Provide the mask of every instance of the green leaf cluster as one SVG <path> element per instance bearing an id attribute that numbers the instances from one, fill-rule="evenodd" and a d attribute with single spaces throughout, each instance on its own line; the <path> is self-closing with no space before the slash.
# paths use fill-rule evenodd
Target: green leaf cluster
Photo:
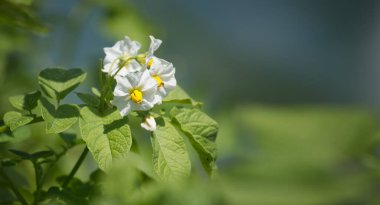
<path id="1" fill-rule="evenodd" d="M 20 158 L 17 159 L 5 159 L 1 160 L 3 168 L 12 166 L 22 160 L 28 160 L 32 162 L 36 173 L 36 190 L 34 194 L 34 202 L 61 200 L 74 203 L 85 203 L 89 201 L 74 197 L 68 189 L 81 189 L 89 185 L 77 180 L 74 176 L 76 171 L 85 158 L 89 151 L 100 170 L 108 172 L 116 163 L 137 155 L 141 162 L 139 166 L 132 169 L 138 169 L 138 174 L 147 178 L 167 182 L 176 182 L 188 179 L 191 175 L 192 165 L 190 158 L 191 150 L 195 150 L 200 159 L 200 163 L 210 176 L 214 176 L 217 170 L 216 161 L 217 154 L 215 141 L 218 133 L 218 124 L 206 114 L 200 110 L 201 103 L 194 100 L 179 86 L 164 99 L 162 104 L 148 111 L 133 111 L 130 115 L 122 117 L 119 112 L 110 102 L 113 97 L 112 92 L 116 83 L 111 77 L 100 73 L 100 83 L 105 77 L 105 83 L 100 85 L 100 89 L 92 88 L 90 93 L 81 92 L 75 94 L 84 103 L 78 104 L 66 103 L 66 97 L 80 85 L 86 79 L 86 73 L 79 69 L 48 68 L 40 72 L 38 78 L 39 90 L 24 94 L 10 97 L 9 101 L 16 110 L 5 113 L 0 130 L 0 142 L 11 141 L 23 127 L 36 123 L 44 123 L 46 134 L 59 134 L 65 143 L 61 152 L 57 152 L 50 150 L 37 152 L 30 154 L 26 152 L 14 149 L 8 150 Z M 61 187 L 52 187 L 47 190 L 43 190 L 43 183 L 49 169 L 42 165 L 47 164 L 52 165 L 70 148 L 78 144 L 75 136 L 69 134 L 70 130 L 77 133 L 86 145 L 84 151 L 70 174 L 57 180 Z M 145 160 L 145 153 L 140 153 L 138 143 L 145 134 L 150 134 L 152 161 L 147 164 Z M 149 116 L 153 116 L 157 124 L 156 129 L 148 133 L 137 124 L 131 124 L 130 120 L 141 124 Z M 24 198 L 15 188 L 14 192 L 23 204 Z M 87 198 L 90 194 L 86 192 L 82 195 Z M 78 183 L 78 187 L 72 184 Z"/>

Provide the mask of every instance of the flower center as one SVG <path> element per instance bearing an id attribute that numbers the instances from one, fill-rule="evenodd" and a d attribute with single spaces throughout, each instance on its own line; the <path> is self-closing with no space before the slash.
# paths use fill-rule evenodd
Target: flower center
<path id="1" fill-rule="evenodd" d="M 157 81 L 158 87 L 162 87 L 164 84 L 163 80 L 159 77 L 159 76 L 155 75 L 152 77 Z"/>
<path id="2" fill-rule="evenodd" d="M 136 103 L 140 104 L 141 103 L 143 99 L 142 92 L 139 90 L 135 89 L 129 94 L 131 95 L 131 99 Z"/>
<path id="3" fill-rule="evenodd" d="M 147 66 L 149 69 L 152 65 L 154 60 L 153 59 L 152 57 L 148 62 L 147 65 Z"/>

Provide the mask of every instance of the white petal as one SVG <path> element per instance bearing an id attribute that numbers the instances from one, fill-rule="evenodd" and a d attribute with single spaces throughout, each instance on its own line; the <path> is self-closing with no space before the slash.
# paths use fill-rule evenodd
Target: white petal
<path id="1" fill-rule="evenodd" d="M 113 50 L 121 52 L 120 53 L 120 55 L 123 51 L 123 44 L 124 44 L 122 40 L 121 40 L 119 41 L 118 41 L 111 47 Z"/>
<path id="2" fill-rule="evenodd" d="M 131 101 L 127 99 L 129 98 L 123 97 L 115 96 L 111 103 L 116 106 L 122 116 L 124 116 L 128 115 L 131 111 L 132 106 L 131 105 Z"/>
<path id="3" fill-rule="evenodd" d="M 116 76 L 115 78 L 117 83 L 114 90 L 114 95 L 117 96 L 124 96 L 129 95 L 129 92 L 133 87 L 130 82 L 128 78 L 121 76 Z"/>
<path id="4" fill-rule="evenodd" d="M 149 49 L 147 55 L 148 58 L 152 57 L 154 52 L 159 48 L 162 42 L 162 40 L 154 38 L 151 34 L 151 36 L 149 36 L 151 41 Z"/>
<path id="5" fill-rule="evenodd" d="M 174 77 L 172 78 L 168 81 L 166 81 L 164 82 L 164 86 L 167 92 L 171 91 L 172 90 L 176 87 L 177 83 L 176 79 Z"/>
<path id="6" fill-rule="evenodd" d="M 162 79 L 166 79 L 174 77 L 175 72 L 175 68 L 172 66 L 168 67 L 165 67 L 163 68 L 161 73 L 159 74 L 158 74 Z"/>
<path id="7" fill-rule="evenodd" d="M 139 72 L 129 72 L 125 77 L 127 78 L 132 88 L 136 88 L 138 87 L 141 76 L 141 73 Z"/>
<path id="8" fill-rule="evenodd" d="M 150 57 L 153 59 L 152 66 L 151 64 L 150 69 L 154 69 L 163 67 L 169 64 L 170 63 L 160 58 L 158 58 L 154 56 Z"/>
<path id="9" fill-rule="evenodd" d="M 162 104 L 162 100 L 163 98 L 157 91 L 157 94 L 155 96 L 155 104 L 159 104 L 158 105 Z"/>
<path id="10" fill-rule="evenodd" d="M 132 41 L 128 36 L 125 36 L 123 42 L 123 46 L 122 48 L 123 54 L 126 54 L 130 56 L 136 56 L 138 52 L 138 51 L 141 47 L 141 45 L 140 43 L 136 41 Z"/>
<path id="11" fill-rule="evenodd" d="M 103 49 L 106 55 L 105 60 L 104 58 L 104 63 L 110 63 L 116 59 L 122 54 L 121 51 L 117 50 L 113 48 L 105 48 Z"/>
<path id="12" fill-rule="evenodd" d="M 154 105 L 154 103 L 152 102 L 150 102 L 145 99 L 142 99 L 144 100 L 140 103 L 136 103 L 132 101 L 131 100 L 132 110 L 147 110 L 151 109 Z"/>
<path id="13" fill-rule="evenodd" d="M 130 73 L 138 72 L 139 71 L 143 71 L 143 67 L 135 60 L 133 60 L 131 61 L 119 71 L 117 75 L 124 76 L 125 76 Z"/>
<path id="14" fill-rule="evenodd" d="M 149 71 L 147 70 L 143 72 L 139 83 L 138 86 L 139 87 L 141 87 L 141 91 L 146 92 L 146 91 L 154 88 L 158 85 L 157 84 L 156 80 L 152 78 Z"/>
<path id="15" fill-rule="evenodd" d="M 119 62 L 119 60 L 115 60 L 115 61 L 111 63 L 107 63 L 103 65 L 103 67 L 102 71 L 109 74 L 110 75 L 111 75 L 115 74 L 118 68 L 117 66 Z"/>
<path id="16" fill-rule="evenodd" d="M 167 90 L 163 87 L 161 87 L 157 90 L 159 91 L 157 92 L 162 98 L 166 96 L 167 94 Z"/>

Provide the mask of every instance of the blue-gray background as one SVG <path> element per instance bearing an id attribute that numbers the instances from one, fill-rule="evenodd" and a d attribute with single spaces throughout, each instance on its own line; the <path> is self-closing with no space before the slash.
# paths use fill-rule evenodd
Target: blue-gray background
<path id="1" fill-rule="evenodd" d="M 112 45 L 124 35 L 138 36 L 144 40 L 143 44 L 149 44 L 147 35 L 152 34 L 164 41 L 158 55 L 173 62 L 177 69 L 178 82 L 188 89 L 194 90 L 196 96 L 211 103 L 213 109 L 249 102 L 270 103 L 314 103 L 359 104 L 377 108 L 380 101 L 378 89 L 380 36 L 379 5 L 378 1 L 242 1 L 206 1 L 200 0 L 188 1 L 176 0 L 154 1 L 131 1 L 126 3 L 125 13 L 127 17 L 131 9 L 136 14 L 134 18 L 141 18 L 144 26 L 138 35 L 127 19 L 124 23 L 120 19 L 115 26 L 120 27 L 121 32 L 109 32 L 102 22 L 108 16 L 112 16 L 112 12 L 88 1 L 40 1 L 39 14 L 44 20 L 50 31 L 47 35 L 34 37 L 33 49 L 40 51 L 33 53 L 39 57 L 28 63 L 27 69 L 39 70 L 47 66 L 82 67 L 89 69 L 96 69 L 97 59 L 104 56 L 102 48 Z"/>

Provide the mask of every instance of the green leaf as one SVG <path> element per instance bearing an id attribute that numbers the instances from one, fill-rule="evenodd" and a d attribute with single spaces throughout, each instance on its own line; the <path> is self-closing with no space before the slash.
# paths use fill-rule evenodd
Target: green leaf
<path id="1" fill-rule="evenodd" d="M 13 107 L 19 110 L 28 110 L 30 111 L 36 107 L 38 103 L 38 99 L 40 98 L 41 94 L 38 90 L 34 92 L 22 95 L 11 96 L 9 99 L 9 101 Z"/>
<path id="2" fill-rule="evenodd" d="M 105 171 L 111 166 L 112 162 L 118 159 L 124 158 L 131 148 L 132 140 L 131 132 L 126 118 L 122 118 L 118 111 L 114 110 L 107 113 L 101 114 L 95 109 L 86 106 L 82 108 L 80 112 L 81 116 L 79 122 L 80 132 L 83 140 L 86 142 L 87 146 L 92 154 L 100 169 Z"/>
<path id="3" fill-rule="evenodd" d="M 19 150 L 9 149 L 9 151 L 16 155 L 17 155 L 23 159 L 29 159 L 31 155 L 29 153 L 25 152 Z"/>
<path id="4" fill-rule="evenodd" d="M 6 159 L 1 159 L 0 162 L 1 166 L 4 167 L 8 167 L 15 166 L 19 161 L 19 160 L 4 158 Z"/>
<path id="5" fill-rule="evenodd" d="M 60 100 L 63 99 L 66 95 L 76 88 L 80 83 L 84 81 L 86 77 L 86 73 L 79 69 L 67 69 L 69 70 L 58 68 L 48 68 L 40 72 L 38 79 L 40 86 L 47 96 Z"/>
<path id="6" fill-rule="evenodd" d="M 76 93 L 79 98 L 85 103 L 89 106 L 91 107 L 95 107 L 99 106 L 100 102 L 100 99 L 96 96 L 90 94 L 84 93 Z"/>
<path id="7" fill-rule="evenodd" d="M 21 127 L 13 131 L 10 131 L 9 129 L 1 133 L 0 134 L 0 143 L 9 142 L 16 143 L 24 140 L 30 137 L 31 136 L 31 132 L 29 127 L 24 127 Z"/>
<path id="8" fill-rule="evenodd" d="M 18 150 L 13 149 L 9 149 L 9 151 L 16 155 L 17 155 L 23 159 L 28 160 L 32 160 L 42 158 L 46 158 L 54 155 L 54 152 L 50 150 L 40 151 L 30 154 L 26 152 Z"/>
<path id="9" fill-rule="evenodd" d="M 100 91 L 98 89 L 94 87 L 92 87 L 91 90 L 92 93 L 97 96 L 100 97 L 101 95 Z"/>
<path id="10" fill-rule="evenodd" d="M 164 118 L 157 119 L 157 129 L 153 133 L 152 139 L 153 153 L 153 160 L 154 170 L 162 180 L 175 180 L 183 178 L 189 176 L 191 168 L 191 164 L 189 158 L 188 153 L 186 149 L 184 140 L 182 137 L 168 119 Z"/>
<path id="11" fill-rule="evenodd" d="M 192 109 L 184 108 L 182 109 L 174 108 L 170 111 L 172 116 L 178 124 L 183 132 L 189 137 L 190 141 L 197 152 L 206 171 L 211 175 L 215 174 L 216 168 L 216 158 L 217 153 L 215 140 L 216 140 L 218 129 L 218 124 L 211 118 L 207 115 L 201 111 L 197 109 Z"/>
<path id="12" fill-rule="evenodd" d="M 163 99 L 163 102 L 172 103 L 176 103 L 191 104 L 191 105 L 200 107 L 203 104 L 200 102 L 198 102 L 192 99 L 181 87 L 177 85 L 174 89 L 175 90 L 170 91 L 168 95 Z"/>
<path id="13" fill-rule="evenodd" d="M 31 122 L 34 118 L 30 116 L 23 116 L 21 113 L 13 111 L 12 111 L 5 113 L 4 118 L 4 120 L 5 124 L 9 126 L 11 130 L 12 131 Z"/>
<path id="14" fill-rule="evenodd" d="M 68 105 L 70 104 L 60 105 L 57 110 L 47 99 L 43 98 L 41 98 L 40 103 L 41 111 L 43 119 L 46 121 L 46 132 L 49 133 L 59 133 L 64 131 L 71 127 L 77 120 L 79 115 L 79 111 L 77 106 L 75 105 Z"/>
<path id="15" fill-rule="evenodd" d="M 55 153 L 51 150 L 47 150 L 43 151 L 39 151 L 31 154 L 31 158 L 35 159 L 40 158 L 46 158 L 54 155 Z"/>

